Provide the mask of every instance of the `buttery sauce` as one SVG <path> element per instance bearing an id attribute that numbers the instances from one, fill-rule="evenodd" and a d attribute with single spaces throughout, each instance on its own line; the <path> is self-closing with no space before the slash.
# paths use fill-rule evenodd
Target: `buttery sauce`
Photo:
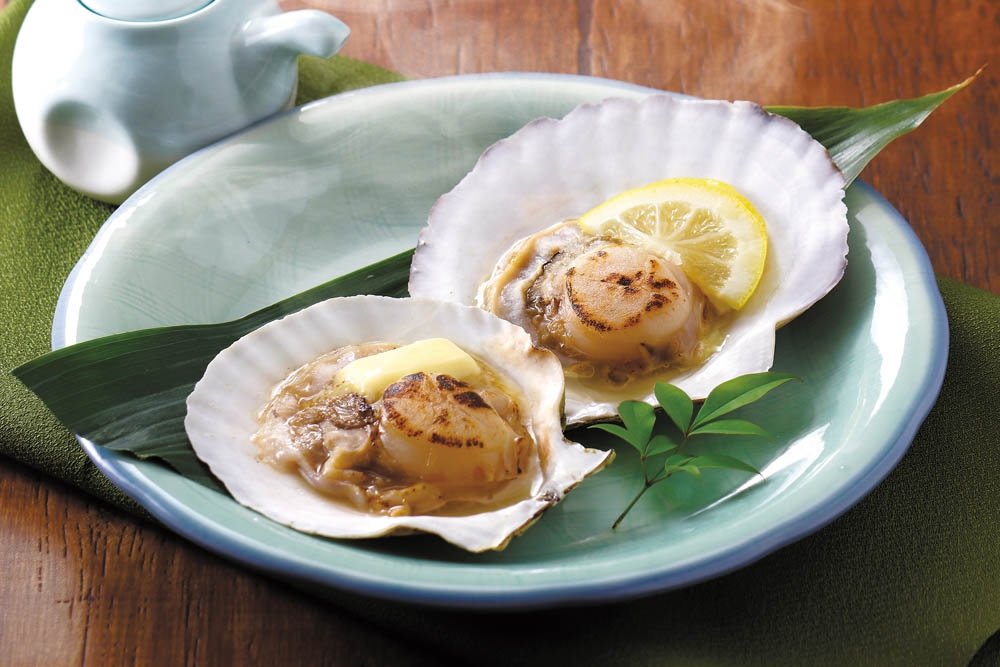
<path id="1" fill-rule="evenodd" d="M 398 349 L 397 345 L 379 342 L 340 347 L 297 369 L 273 390 L 269 401 L 258 414 L 259 429 L 253 437 L 260 461 L 299 475 L 313 489 L 362 512 L 395 516 L 423 514 L 466 515 L 505 506 L 528 496 L 539 469 L 537 448 L 523 422 L 519 405 L 495 373 L 479 364 L 480 372 L 467 381 L 444 373 L 411 372 L 392 382 L 376 397 L 367 396 L 341 381 L 347 367 L 356 360 Z"/>
<path id="2" fill-rule="evenodd" d="M 721 313 L 677 267 L 647 250 L 583 232 L 574 220 L 567 220 L 520 241 L 500 260 L 492 277 L 480 288 L 476 304 L 526 329 L 536 344 L 554 352 L 563 364 L 565 374 L 589 386 L 631 389 L 672 377 L 700 365 L 721 348 L 734 312 Z M 589 270 L 589 284 L 599 283 L 599 289 L 590 289 L 591 303 L 575 303 L 573 289 L 586 262 L 607 264 Z M 578 324 L 579 319 L 588 320 L 589 328 Z"/>

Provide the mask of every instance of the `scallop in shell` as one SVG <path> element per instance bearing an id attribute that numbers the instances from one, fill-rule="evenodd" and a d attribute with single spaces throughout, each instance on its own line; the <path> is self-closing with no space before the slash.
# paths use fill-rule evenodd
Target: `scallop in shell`
<path id="1" fill-rule="evenodd" d="M 565 439 L 562 428 L 563 373 L 555 356 L 534 346 L 525 331 L 478 308 L 428 300 L 362 296 L 327 300 L 259 328 L 219 353 L 189 396 L 185 427 L 195 451 L 238 502 L 299 531 L 339 538 L 362 538 L 417 531 L 433 533 L 472 552 L 502 548 L 582 480 L 608 463 L 614 453 L 589 449 Z M 451 351 L 428 362 L 426 350 L 433 343 Z"/>
<path id="2" fill-rule="evenodd" d="M 841 278 L 846 266 L 848 224 L 843 200 L 845 181 L 824 147 L 792 121 L 769 113 L 754 103 L 688 99 L 657 93 L 639 101 L 614 98 L 578 107 L 561 119 L 540 118 L 487 149 L 469 174 L 452 190 L 437 201 L 420 236 L 411 270 L 409 287 L 411 295 L 485 306 L 483 295 L 498 274 L 517 274 L 503 298 L 509 310 L 501 315 L 525 327 L 531 292 L 544 268 L 561 260 L 573 244 L 588 249 L 589 236 L 561 241 L 562 226 L 619 193 L 667 179 L 712 179 L 729 185 L 753 206 L 766 223 L 767 253 L 759 283 L 747 302 L 727 315 L 709 352 L 688 367 L 659 369 L 619 382 L 598 381 L 567 370 L 566 417 L 568 425 L 612 418 L 621 399 L 639 399 L 655 405 L 652 384 L 666 378 L 695 398 L 704 398 L 715 385 L 742 374 L 767 370 L 774 364 L 775 330 L 823 297 Z M 511 270 L 511 261 L 527 244 L 543 248 L 533 261 L 521 259 L 529 271 Z M 669 257 L 659 257 L 672 277 L 663 284 L 683 282 L 684 267 Z M 570 263 L 567 275 L 580 268 Z M 701 308 L 689 308 L 698 317 Z"/>

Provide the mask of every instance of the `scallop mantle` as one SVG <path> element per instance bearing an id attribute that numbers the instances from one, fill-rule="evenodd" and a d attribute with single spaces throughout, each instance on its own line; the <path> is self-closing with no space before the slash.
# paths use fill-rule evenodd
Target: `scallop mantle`
<path id="1" fill-rule="evenodd" d="M 847 262 L 847 210 L 844 200 L 845 179 L 824 147 L 795 123 L 747 101 L 702 100 L 655 93 L 639 100 L 610 98 L 599 103 L 580 105 L 561 119 L 539 118 L 486 149 L 467 176 L 434 204 L 418 240 L 409 278 L 410 295 L 474 305 L 478 286 L 488 279 L 500 257 L 517 241 L 561 220 L 578 217 L 599 203 L 626 190 L 673 177 L 713 178 L 731 184 L 757 208 L 767 223 L 769 247 L 764 273 L 756 291 L 734 319 L 722 348 L 701 365 L 670 380 L 695 399 L 704 398 L 715 385 L 739 375 L 771 369 L 774 359 L 775 331 L 826 295 L 843 276 Z M 614 418 L 619 401 L 629 397 L 656 405 L 653 393 L 633 395 L 609 394 L 566 379 L 566 421 L 572 425 Z"/>

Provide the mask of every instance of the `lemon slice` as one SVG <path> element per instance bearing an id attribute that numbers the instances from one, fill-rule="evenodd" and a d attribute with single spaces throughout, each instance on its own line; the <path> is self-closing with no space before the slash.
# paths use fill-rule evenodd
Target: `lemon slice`
<path id="1" fill-rule="evenodd" d="M 626 243 L 639 245 L 679 263 L 686 275 L 716 304 L 738 309 L 744 305 L 756 289 L 764 270 L 768 241 L 765 221 L 749 201 L 731 186 L 718 180 L 697 178 L 673 178 L 623 192 L 600 204 L 580 217 L 579 224 L 586 233 L 608 236 Z"/>

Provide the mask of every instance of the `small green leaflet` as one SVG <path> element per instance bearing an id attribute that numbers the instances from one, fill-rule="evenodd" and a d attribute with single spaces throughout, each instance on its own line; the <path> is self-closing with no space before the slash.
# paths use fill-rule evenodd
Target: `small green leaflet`
<path id="1" fill-rule="evenodd" d="M 748 463 L 731 456 L 719 454 L 691 454 L 690 438 L 707 434 L 770 437 L 761 427 L 744 419 L 723 417 L 758 400 L 771 391 L 797 377 L 788 373 L 764 372 L 744 375 L 722 383 L 710 392 L 696 414 L 694 403 L 685 392 L 676 386 L 660 382 L 654 386 L 654 395 L 670 422 L 681 434 L 677 443 L 664 433 L 653 433 L 657 416 L 652 406 L 636 401 L 621 402 L 618 410 L 623 425 L 601 423 L 590 426 L 619 437 L 638 451 L 644 480 L 641 488 L 611 527 L 616 528 L 648 489 L 677 473 L 686 473 L 700 480 L 704 469 L 727 469 L 759 474 L 758 470 Z M 651 465 L 651 460 L 664 454 L 669 454 L 660 465 Z"/>
<path id="2" fill-rule="evenodd" d="M 649 444 L 656 418 L 653 407 L 643 402 L 637 401 L 624 401 L 619 406 L 618 411 L 624 427 L 616 424 L 604 423 L 595 425 L 595 428 L 609 432 L 626 441 L 641 453 L 642 455 Z"/>
<path id="3" fill-rule="evenodd" d="M 795 377 L 788 374 L 768 372 L 744 375 L 722 383 L 710 392 L 690 427 L 690 432 L 695 433 L 704 425 L 735 410 L 758 400 L 771 390 Z"/>
<path id="4" fill-rule="evenodd" d="M 654 394 L 658 402 L 668 416 L 681 432 L 686 432 L 690 427 L 694 412 L 694 406 L 693 402 L 684 391 L 673 385 L 664 383 L 657 383 L 654 388 Z"/>

